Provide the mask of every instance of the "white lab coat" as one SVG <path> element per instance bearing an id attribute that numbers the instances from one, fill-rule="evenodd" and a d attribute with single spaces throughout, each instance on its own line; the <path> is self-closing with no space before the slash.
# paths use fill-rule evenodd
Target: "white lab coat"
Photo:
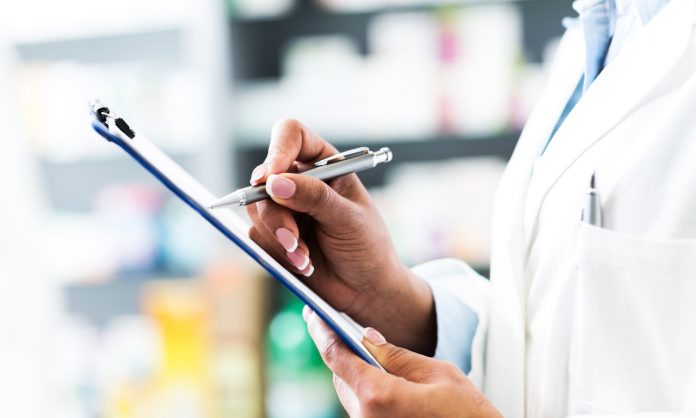
<path id="1" fill-rule="evenodd" d="M 696 37 L 696 0 L 672 0 L 620 54 L 607 66 L 567 118 L 542 157 L 540 153 L 583 71 L 584 45 L 581 27 L 569 28 L 561 41 L 547 88 L 529 120 L 500 185 L 494 214 L 491 282 L 486 281 L 461 262 L 450 260 L 434 261 L 414 269 L 433 286 L 436 305 L 443 290 L 477 312 L 480 320 L 473 342 L 471 378 L 507 418 L 609 415 L 631 417 L 663 417 L 696 416 Z M 604 208 L 604 228 L 593 227 L 579 222 L 591 175 L 595 170 Z M 438 350 L 462 340 L 451 326 L 439 325 Z M 438 323 L 447 324 L 446 312 L 438 311 Z"/>

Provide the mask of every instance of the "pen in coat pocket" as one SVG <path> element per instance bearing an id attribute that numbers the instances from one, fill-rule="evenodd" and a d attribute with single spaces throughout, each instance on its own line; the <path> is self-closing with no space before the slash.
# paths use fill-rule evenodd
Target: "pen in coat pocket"
<path id="1" fill-rule="evenodd" d="M 585 204 L 582 213 L 582 221 L 591 225 L 602 227 L 603 225 L 603 218 L 602 213 L 601 198 L 596 187 L 596 173 L 593 173 L 590 180 L 590 187 L 587 193 Z"/>

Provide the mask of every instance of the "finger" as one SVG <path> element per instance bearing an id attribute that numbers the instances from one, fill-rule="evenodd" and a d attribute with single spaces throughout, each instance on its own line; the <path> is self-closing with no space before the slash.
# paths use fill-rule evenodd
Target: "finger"
<path id="1" fill-rule="evenodd" d="M 253 169 L 250 179 L 250 184 L 253 186 L 262 183 L 265 179 L 268 173 L 268 162 L 264 162 Z M 286 172 L 295 173 L 309 169 L 313 165 L 304 163 L 294 162 Z M 307 168 L 300 169 L 300 167 L 309 167 Z"/>
<path id="2" fill-rule="evenodd" d="M 258 213 L 258 204 L 251 204 L 245 206 L 245 209 L 253 225 L 259 228 L 263 227 L 263 222 L 261 222 L 260 217 Z"/>
<path id="3" fill-rule="evenodd" d="M 334 372 L 333 377 L 333 383 L 335 390 L 340 402 L 350 417 L 353 418 L 360 416 L 360 402 L 358 398 L 349 386 L 339 377 Z"/>
<path id="4" fill-rule="evenodd" d="M 301 239 L 298 225 L 289 209 L 283 207 L 272 201 L 265 201 L 256 203 L 256 208 L 260 220 L 268 231 L 288 253 L 290 261 L 294 264 L 293 260 L 302 259 L 301 255 L 309 257 L 309 250 L 306 245 Z M 302 269 L 306 267 L 306 264 L 295 264 L 298 268 Z"/>
<path id="5" fill-rule="evenodd" d="M 325 364 L 336 374 L 357 394 L 368 391 L 372 385 L 377 384 L 390 376 L 365 362 L 350 350 L 316 313 L 306 310 L 303 314 L 306 319 L 309 333 L 314 341 Z"/>
<path id="6" fill-rule="evenodd" d="M 315 266 L 311 260 L 310 259 L 308 264 L 305 268 L 301 269 L 298 268 L 300 274 L 301 274 L 305 277 L 309 278 L 310 277 L 314 274 L 315 270 Z"/>
<path id="7" fill-rule="evenodd" d="M 356 219 L 349 219 L 355 212 L 355 204 L 340 194 L 325 182 L 309 176 L 298 174 L 269 175 L 266 187 L 267 192 L 276 203 L 294 211 L 307 214 L 321 223 L 330 224 L 338 226 L 342 224 L 346 226 L 355 224 L 352 222 L 341 222 Z"/>
<path id="8" fill-rule="evenodd" d="M 293 119 L 282 119 L 274 124 L 271 134 L 271 140 L 267 156 L 264 162 L 253 170 L 250 181 L 252 185 L 263 183 L 269 174 L 273 174 L 296 171 L 296 162 L 305 163 L 311 162 L 328 157 L 337 153 L 336 149 L 298 121 Z"/>
<path id="9" fill-rule="evenodd" d="M 249 237 L 266 251 L 269 255 L 282 264 L 289 270 L 307 277 L 312 276 L 315 270 L 315 266 L 310 262 L 303 268 L 296 267 L 294 263 L 288 260 L 288 254 L 281 250 L 280 251 L 276 249 L 272 242 L 269 243 L 267 233 L 261 233 L 256 226 L 251 226 L 249 230 Z"/>
<path id="10" fill-rule="evenodd" d="M 293 119 L 283 119 L 274 124 L 271 135 L 271 141 L 269 147 L 268 155 L 265 161 L 267 165 L 266 170 L 268 174 L 286 173 L 295 161 L 306 162 L 313 162 L 319 159 L 326 158 L 337 153 L 336 149 L 298 121 Z"/>
<path id="11" fill-rule="evenodd" d="M 248 234 L 250 238 L 272 257 L 277 260 L 279 260 L 290 266 L 290 263 L 286 261 L 283 253 L 276 247 L 278 247 L 276 243 L 268 240 L 267 233 L 263 232 L 260 232 L 259 228 L 253 225 L 249 229 Z"/>
<path id="12" fill-rule="evenodd" d="M 302 255 L 306 253 L 303 247 L 298 247 L 293 254 L 287 253 L 276 240 L 266 229 L 257 219 L 250 228 L 248 233 L 249 237 L 267 252 L 275 259 L 282 263 L 288 269 L 309 278 L 314 273 L 315 268 L 311 261 L 301 263 L 297 260 L 307 258 Z M 252 220 L 258 218 L 258 213 L 253 209 L 248 208 L 248 212 Z"/>
<path id="13" fill-rule="evenodd" d="M 279 245 L 269 237 L 267 232 L 260 232 L 256 226 L 251 226 L 249 230 L 249 237 L 268 253 L 271 257 L 280 262 L 283 266 L 289 270 L 307 277 L 311 277 L 315 271 L 315 266 L 304 254 L 303 249 L 299 248 L 293 253 L 288 253 L 281 249 L 278 249 Z"/>
<path id="14" fill-rule="evenodd" d="M 273 249 L 277 254 L 281 256 L 280 259 L 285 259 L 285 251 L 281 244 L 275 238 L 272 233 L 268 231 L 259 214 L 257 204 L 246 205 L 246 210 L 251 220 L 255 230 L 250 230 L 250 234 L 254 232 L 254 241 L 266 250 Z"/>
<path id="15" fill-rule="evenodd" d="M 430 380 L 437 374 L 438 368 L 442 367 L 443 363 L 439 361 L 391 344 L 387 342 L 383 335 L 373 328 L 365 328 L 363 335 L 363 344 L 375 358 L 390 374 L 401 377 L 414 382 L 425 382 Z"/>

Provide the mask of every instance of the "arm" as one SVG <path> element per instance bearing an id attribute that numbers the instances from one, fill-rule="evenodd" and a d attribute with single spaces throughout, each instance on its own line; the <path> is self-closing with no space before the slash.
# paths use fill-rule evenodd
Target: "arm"
<path id="1" fill-rule="evenodd" d="M 314 340 L 325 363 L 334 373 L 334 386 L 342 404 L 351 417 L 371 418 L 382 417 L 458 417 L 501 418 L 500 414 L 467 377 L 453 364 L 420 355 L 388 343 L 380 333 L 371 328 L 367 328 L 362 342 L 386 369 L 387 373 L 367 364 L 352 353 L 316 314 L 305 308 L 303 315 L 307 323 L 310 334 Z"/>
<path id="2" fill-rule="evenodd" d="M 328 183 L 295 173 L 309 167 L 316 161 L 335 154 L 335 148 L 296 120 L 282 120 L 273 127 L 267 159 L 252 174 L 251 184 L 265 183 L 272 200 L 246 206 L 253 224 L 250 237 L 290 269 L 307 276 L 306 283 L 335 308 L 346 313 L 363 325 L 380 328 L 391 341 L 415 351 L 430 355 L 434 352 L 436 328 L 432 293 L 428 285 L 399 261 L 386 228 L 374 203 L 356 175 L 343 176 Z"/>

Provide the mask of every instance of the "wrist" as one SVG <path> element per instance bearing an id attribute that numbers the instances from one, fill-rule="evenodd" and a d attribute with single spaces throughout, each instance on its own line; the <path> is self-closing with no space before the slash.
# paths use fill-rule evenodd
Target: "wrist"
<path id="1" fill-rule="evenodd" d="M 384 285 L 375 287 L 374 291 L 363 293 L 364 298 L 356 307 L 355 311 L 351 316 L 357 319 L 362 325 L 372 327 L 381 331 L 390 343 L 431 357 L 435 350 L 437 335 L 437 330 L 433 297 L 429 285 L 398 261 L 390 271 L 374 279 Z"/>
<path id="2" fill-rule="evenodd" d="M 437 340 L 437 325 L 433 295 L 431 288 L 424 280 L 417 276 L 409 269 L 406 269 L 412 289 L 412 296 L 408 299 L 412 300 L 411 317 L 404 325 L 412 341 L 405 347 L 411 350 L 427 356 L 432 356 L 435 352 Z M 403 306 L 409 310 L 409 302 L 405 301 Z"/>

